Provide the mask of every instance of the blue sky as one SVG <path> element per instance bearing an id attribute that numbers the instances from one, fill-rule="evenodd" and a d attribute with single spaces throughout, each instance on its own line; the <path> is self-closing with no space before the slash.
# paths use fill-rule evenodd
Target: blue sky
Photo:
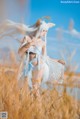
<path id="1" fill-rule="evenodd" d="M 80 4 L 62 4 L 61 5 L 60 0 L 31 0 L 30 5 L 31 17 L 33 20 L 34 22 L 37 18 L 41 18 L 40 17 L 48 15 L 51 16 L 52 20 L 52 21 L 57 22 L 55 23 L 59 26 L 63 26 L 64 24 L 66 28 L 68 24 L 68 23 L 71 18 L 73 18 L 76 24 L 76 28 L 79 29 L 80 27 L 80 23 L 79 25 L 80 18 L 79 13 L 80 15 L 79 11 L 80 13 Z M 33 17 L 34 16 L 36 17 Z"/>
<path id="2" fill-rule="evenodd" d="M 77 62 L 80 66 L 80 55 L 79 57 L 80 52 L 80 12 L 80 4 L 61 4 L 60 1 L 62 0 L 24 0 L 25 2 L 24 9 L 20 9 L 21 5 L 20 7 L 17 1 L 16 3 L 16 0 L 12 1 L 14 0 L 7 0 L 7 18 L 12 20 L 16 22 L 20 22 L 23 18 L 24 23 L 27 24 L 33 24 L 37 21 L 36 20 L 44 16 L 50 16 L 51 18 L 52 19 L 48 22 L 53 22 L 57 25 L 56 26 L 50 29 L 48 33 L 47 38 L 48 43 L 47 45 L 48 53 L 51 57 L 58 58 L 62 58 L 60 53 L 65 51 L 66 53 L 64 53 L 65 55 L 66 58 L 67 56 L 66 54 L 69 54 L 76 51 L 76 53 L 74 57 L 73 58 L 73 62 L 76 62 L 77 65 Z M 56 29 L 58 28 L 62 28 L 63 29 L 63 33 L 62 38 L 61 40 L 57 39 L 57 33 Z M 72 33 L 69 33 L 69 29 L 68 29 L 71 18 L 74 22 L 74 25 Z M 77 70 L 80 71 L 80 68 Z M 77 32 L 77 34 L 74 33 Z M 66 32 L 67 30 L 67 34 Z M 79 37 L 77 37 L 78 35 Z M 71 53 L 67 53 L 69 52 Z M 18 1 L 20 0 L 17 0 Z"/>
<path id="3" fill-rule="evenodd" d="M 62 4 L 61 5 L 60 0 L 31 0 L 30 3 L 30 18 L 29 23 L 34 23 L 37 19 L 42 17 L 43 16 L 50 16 L 51 18 L 50 22 L 54 22 L 56 25 L 55 27 L 49 30 L 48 35 L 48 39 L 47 37 L 48 42 L 47 46 L 48 50 L 48 54 L 52 57 L 57 58 L 61 58 L 60 51 L 63 52 L 64 52 L 64 49 L 66 53 L 67 52 L 65 55 L 66 55 L 65 58 L 66 56 L 67 58 L 67 53 L 70 55 L 76 50 L 76 52 L 73 58 L 72 62 L 76 64 L 79 64 L 80 60 L 80 55 L 79 57 L 80 49 L 80 38 L 75 37 L 68 34 L 63 33 L 64 37 L 61 42 L 59 42 L 56 37 L 56 31 L 55 29 L 59 27 L 63 28 L 64 29 L 68 30 L 70 20 L 73 19 L 74 23 L 74 27 L 79 33 L 80 31 L 80 14 L 79 16 L 80 8 L 80 4 Z M 80 71 L 79 68 L 78 67 L 78 71 Z M 70 53 L 68 53 L 69 51 Z"/>

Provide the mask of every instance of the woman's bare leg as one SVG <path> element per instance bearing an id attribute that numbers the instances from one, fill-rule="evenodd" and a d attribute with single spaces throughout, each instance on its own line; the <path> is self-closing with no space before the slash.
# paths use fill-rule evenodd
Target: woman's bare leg
<path id="1" fill-rule="evenodd" d="M 32 73 L 32 84 L 34 92 L 34 93 L 36 96 L 40 96 L 40 94 L 39 90 L 42 79 L 43 71 L 43 69 L 39 70 L 34 70 Z"/>
<path id="2" fill-rule="evenodd" d="M 19 78 L 18 83 L 19 89 L 22 89 L 23 88 L 25 83 L 28 82 L 28 77 L 25 77 L 20 79 Z"/>

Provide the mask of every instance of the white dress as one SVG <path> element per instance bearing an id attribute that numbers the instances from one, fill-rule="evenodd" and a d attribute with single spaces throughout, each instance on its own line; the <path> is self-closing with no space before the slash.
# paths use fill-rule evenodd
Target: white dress
<path id="1" fill-rule="evenodd" d="M 57 80 L 58 82 L 63 81 L 64 71 L 64 65 L 61 64 L 57 62 L 52 60 L 52 59 L 47 56 L 42 56 L 42 47 L 37 45 L 38 46 L 33 47 L 33 46 L 30 47 L 28 51 L 28 54 L 25 54 L 22 62 L 23 63 L 23 67 L 19 76 L 19 80 L 21 78 L 23 79 L 24 77 L 28 77 L 28 83 L 31 88 L 32 86 L 32 80 L 31 82 L 32 78 L 32 71 L 38 69 L 43 69 L 44 67 L 43 73 L 41 85 L 42 87 L 45 83 L 46 84 L 47 81 L 52 81 Z M 36 53 L 36 58 L 32 59 L 34 60 L 29 61 L 29 52 L 33 52 Z M 36 66 L 35 67 L 32 63 L 37 60 L 38 61 L 38 65 Z M 40 60 L 42 60 L 42 64 L 40 64 Z"/>

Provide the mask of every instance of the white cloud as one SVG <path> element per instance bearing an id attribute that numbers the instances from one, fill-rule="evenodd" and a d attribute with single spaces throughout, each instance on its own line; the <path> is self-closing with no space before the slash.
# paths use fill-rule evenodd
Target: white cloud
<path id="1" fill-rule="evenodd" d="M 64 33 L 70 34 L 70 35 L 79 39 L 80 39 L 80 32 L 79 32 L 75 29 L 71 29 L 73 30 L 63 30 Z"/>
<path id="2" fill-rule="evenodd" d="M 61 29 L 61 32 L 68 34 L 79 39 L 80 39 L 80 32 L 75 29 L 69 30 L 67 30 Z M 58 28 L 55 30 L 59 32 L 60 30 L 60 28 Z"/>
<path id="3" fill-rule="evenodd" d="M 56 28 L 56 31 L 59 33 L 57 34 L 61 33 L 59 34 L 64 33 L 71 35 L 73 37 L 80 39 L 80 32 L 76 29 L 74 27 L 74 23 L 73 19 L 71 19 L 68 27 L 70 27 L 68 29 L 58 28 Z"/>

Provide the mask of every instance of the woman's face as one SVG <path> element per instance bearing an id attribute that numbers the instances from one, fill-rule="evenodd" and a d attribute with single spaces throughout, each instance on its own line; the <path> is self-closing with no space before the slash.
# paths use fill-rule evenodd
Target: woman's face
<path id="1" fill-rule="evenodd" d="M 36 54 L 34 53 L 29 53 L 29 59 L 31 60 L 36 57 Z"/>
<path id="2" fill-rule="evenodd" d="M 48 30 L 42 30 L 40 36 L 45 36 Z"/>

